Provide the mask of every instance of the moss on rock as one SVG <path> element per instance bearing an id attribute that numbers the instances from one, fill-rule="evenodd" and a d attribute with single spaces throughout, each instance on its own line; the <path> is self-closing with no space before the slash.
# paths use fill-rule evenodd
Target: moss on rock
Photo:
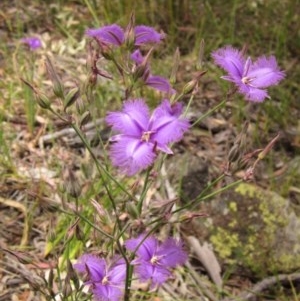
<path id="1" fill-rule="evenodd" d="M 239 264 L 249 269 L 258 276 L 263 276 L 269 273 L 288 272 L 300 268 L 300 220 L 292 209 L 288 200 L 283 198 L 274 192 L 267 191 L 250 184 L 243 183 L 236 187 L 235 192 L 225 194 L 221 202 L 218 207 L 218 201 L 207 206 L 213 221 L 209 227 L 208 238 L 214 247 L 221 259 L 228 264 Z"/>

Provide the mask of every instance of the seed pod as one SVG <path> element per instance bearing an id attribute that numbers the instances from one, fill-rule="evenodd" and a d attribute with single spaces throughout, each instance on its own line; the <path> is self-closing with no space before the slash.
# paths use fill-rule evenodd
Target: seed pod
<path id="1" fill-rule="evenodd" d="M 53 85 L 53 91 L 56 96 L 62 99 L 64 98 L 64 89 L 63 84 L 58 75 L 49 57 L 47 55 L 46 57 L 46 61 L 45 63 L 48 74 Z"/>
<path id="2" fill-rule="evenodd" d="M 79 121 L 80 127 L 81 127 L 85 125 L 89 122 L 90 122 L 92 117 L 91 116 L 90 112 L 89 111 L 85 111 L 87 112 L 84 112 L 80 119 L 80 123 Z"/>
<path id="3" fill-rule="evenodd" d="M 51 105 L 51 103 L 49 99 L 46 95 L 46 94 L 43 93 L 37 90 L 35 90 L 35 98 L 37 102 L 37 103 L 41 108 L 45 109 L 49 109 Z"/>
<path id="4" fill-rule="evenodd" d="M 173 61 L 173 65 L 170 77 L 170 84 L 172 84 L 172 85 L 176 83 L 176 77 L 179 66 L 180 60 L 180 52 L 178 47 L 177 47 L 175 52 L 174 54 Z"/>
<path id="5" fill-rule="evenodd" d="M 74 87 L 76 88 L 71 89 L 66 96 L 64 100 L 64 110 L 65 110 L 75 102 L 78 98 L 80 94 L 80 91 L 78 87 Z"/>

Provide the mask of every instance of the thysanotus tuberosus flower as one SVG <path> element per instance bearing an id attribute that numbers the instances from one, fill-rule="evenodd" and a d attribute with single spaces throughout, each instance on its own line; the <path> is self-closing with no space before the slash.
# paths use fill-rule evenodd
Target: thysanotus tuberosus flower
<path id="1" fill-rule="evenodd" d="M 141 235 L 135 239 L 130 239 L 125 242 L 126 248 L 131 251 L 136 251 L 136 259 L 134 259 L 132 263 L 135 267 L 135 272 L 141 282 L 151 280 L 152 284 L 152 288 L 165 282 L 171 275 L 171 269 L 184 264 L 188 258 L 187 254 L 183 249 L 183 245 L 181 241 L 170 238 L 161 243 L 154 237 L 150 236 L 145 239 L 145 235 Z"/>
<path id="2" fill-rule="evenodd" d="M 106 118 L 107 122 L 118 134 L 111 138 L 112 143 L 110 155 L 113 165 L 119 167 L 122 172 L 130 176 L 152 165 L 157 155 L 157 151 L 161 151 L 168 154 L 173 154 L 167 144 L 181 140 L 184 133 L 189 127 L 188 119 L 182 116 L 182 105 L 178 103 L 171 105 L 169 100 L 165 99 L 153 112 L 151 116 L 148 107 L 143 99 L 134 99 L 125 101 L 121 112 L 109 112 Z"/>
<path id="3" fill-rule="evenodd" d="M 85 284 L 90 286 L 90 288 L 96 300 L 103 301 L 119 301 L 123 294 L 123 290 L 126 276 L 126 265 L 124 259 L 118 259 L 114 260 L 109 264 L 103 259 L 97 256 L 89 254 L 83 254 L 78 260 L 74 267 L 79 273 L 85 274 L 86 278 Z"/>
<path id="4" fill-rule="evenodd" d="M 284 72 L 280 71 L 274 56 L 267 57 L 263 56 L 260 57 L 253 63 L 250 57 L 245 58 L 242 52 L 230 46 L 226 46 L 226 47 L 219 49 L 212 53 L 212 56 L 216 64 L 225 70 L 229 74 L 226 76 L 222 76 L 223 79 L 233 82 L 237 87 L 240 93 L 245 94 L 246 99 L 253 102 L 262 102 L 264 99 L 269 97 L 266 89 L 270 86 L 278 84 L 285 76 Z"/>
<path id="5" fill-rule="evenodd" d="M 41 40 L 37 37 L 25 37 L 27 38 L 23 38 L 22 37 L 21 42 L 27 45 L 30 49 L 31 50 L 35 50 L 42 47 L 42 45 Z"/>

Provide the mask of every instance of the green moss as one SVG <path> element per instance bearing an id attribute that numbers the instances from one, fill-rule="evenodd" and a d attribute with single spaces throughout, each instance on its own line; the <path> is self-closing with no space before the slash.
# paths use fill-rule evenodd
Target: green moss
<path id="1" fill-rule="evenodd" d="M 218 254 L 226 263 L 235 264 L 239 263 L 253 271 L 258 276 L 264 276 L 268 273 L 281 272 L 288 272 L 298 267 L 296 263 L 299 262 L 300 256 L 289 244 L 283 245 L 287 240 L 282 241 L 281 237 L 285 237 L 286 229 L 290 222 L 287 206 L 287 200 L 273 192 L 263 190 L 251 184 L 241 183 L 235 190 L 235 194 L 230 196 L 230 202 L 226 205 L 230 212 L 214 226 L 210 240 Z"/>
<path id="2" fill-rule="evenodd" d="M 216 230 L 215 235 L 214 233 L 211 237 L 211 241 L 213 244 L 216 250 L 219 254 L 221 258 L 225 259 L 231 256 L 233 251 L 238 247 L 239 247 L 239 239 L 237 234 L 233 234 L 219 227 Z"/>

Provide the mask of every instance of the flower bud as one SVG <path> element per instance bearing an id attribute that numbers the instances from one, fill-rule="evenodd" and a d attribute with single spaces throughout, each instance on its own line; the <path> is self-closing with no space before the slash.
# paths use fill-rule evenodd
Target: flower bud
<path id="1" fill-rule="evenodd" d="M 92 118 L 90 113 L 89 111 L 85 111 L 81 117 L 80 120 L 79 124 L 81 128 L 82 127 L 87 124 L 87 123 L 91 121 Z"/>
<path id="2" fill-rule="evenodd" d="M 35 98 L 37 102 L 37 103 L 41 108 L 45 109 L 49 109 L 51 105 L 51 103 L 49 99 L 46 95 L 46 94 L 43 93 L 37 90 L 33 91 L 35 92 Z"/>
<path id="3" fill-rule="evenodd" d="M 179 67 L 180 59 L 180 52 L 178 47 L 177 47 L 175 52 L 174 54 L 173 61 L 173 65 L 170 77 L 170 84 L 173 85 L 176 83 L 176 75 Z"/>
<path id="4" fill-rule="evenodd" d="M 133 203 L 129 203 L 128 205 L 127 203 L 127 211 L 129 214 L 131 218 L 136 219 L 139 217 L 138 209 L 137 208 Z"/>
<path id="5" fill-rule="evenodd" d="M 53 91 L 56 96 L 62 99 L 64 98 L 64 88 L 62 83 L 49 57 L 47 55 L 46 57 L 46 61 L 45 63 L 48 74 L 53 85 Z"/>
<path id="6" fill-rule="evenodd" d="M 80 91 L 78 87 L 74 87 L 76 88 L 71 89 L 66 96 L 64 100 L 64 110 L 65 110 L 70 106 L 76 101 L 80 94 Z"/>
<path id="7" fill-rule="evenodd" d="M 134 30 L 135 22 L 135 15 L 136 14 L 132 13 L 130 19 L 130 21 L 125 31 L 125 42 L 128 49 L 132 49 L 134 47 L 135 41 L 135 34 Z"/>
<path id="8" fill-rule="evenodd" d="M 200 79 L 207 71 L 203 71 L 201 72 L 197 72 L 193 79 L 189 82 L 183 87 L 183 94 L 185 95 L 190 93 L 194 93 L 197 89 L 198 91 L 198 87 Z"/>
<path id="9" fill-rule="evenodd" d="M 197 70 L 201 70 L 203 66 L 204 54 L 205 43 L 203 39 L 202 39 L 200 43 L 200 47 L 198 55 L 198 61 L 196 67 Z"/>
<path id="10" fill-rule="evenodd" d="M 83 114 L 86 110 L 86 106 L 82 98 L 77 98 L 75 103 L 76 109 L 79 114 Z"/>

